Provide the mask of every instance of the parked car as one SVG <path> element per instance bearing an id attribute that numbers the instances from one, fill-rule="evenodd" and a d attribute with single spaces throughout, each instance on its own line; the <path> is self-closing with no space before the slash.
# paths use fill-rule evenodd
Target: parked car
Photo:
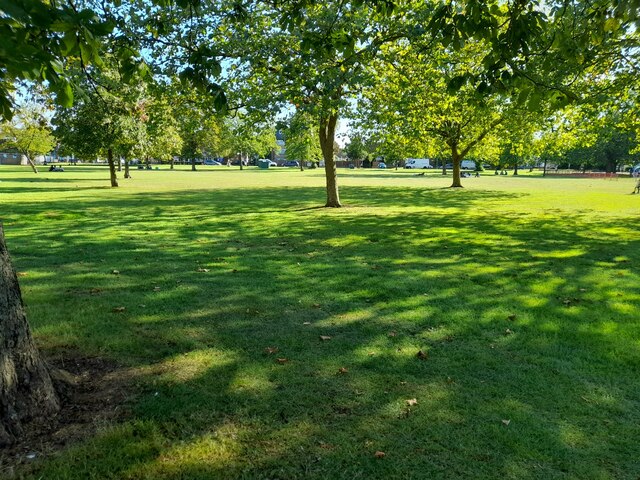
<path id="1" fill-rule="evenodd" d="M 219 162 L 214 160 L 205 160 L 204 163 L 204 165 L 211 166 L 220 166 L 223 164 Z"/>
<path id="2" fill-rule="evenodd" d="M 287 161 L 282 164 L 283 167 L 299 167 L 300 165 L 298 161 Z"/>
<path id="3" fill-rule="evenodd" d="M 405 163 L 405 169 L 427 169 L 432 168 L 430 163 L 430 159 L 424 158 L 408 158 Z"/>
<path id="4" fill-rule="evenodd" d="M 386 169 L 387 167 L 386 163 L 382 162 L 381 161 L 378 165 L 378 168 L 382 169 Z"/>

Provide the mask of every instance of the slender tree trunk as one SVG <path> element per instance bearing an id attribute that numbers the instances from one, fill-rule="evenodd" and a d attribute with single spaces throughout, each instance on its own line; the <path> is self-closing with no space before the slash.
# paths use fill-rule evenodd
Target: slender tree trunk
<path id="1" fill-rule="evenodd" d="M 442 161 L 442 175 L 446 176 L 447 174 L 446 163 L 444 159 Z"/>
<path id="2" fill-rule="evenodd" d="M 514 164 L 514 171 L 513 175 L 515 176 L 518 175 L 518 163 L 517 160 Z"/>
<path id="3" fill-rule="evenodd" d="M 338 208 L 342 206 L 340 202 L 337 181 L 337 171 L 334 156 L 333 146 L 335 138 L 335 131 L 337 120 L 337 114 L 333 114 L 328 117 L 322 117 L 320 121 L 319 136 L 321 148 L 325 165 L 326 185 L 326 190 L 327 200 L 325 206 L 328 207 Z"/>
<path id="4" fill-rule="evenodd" d="M 457 146 L 455 144 L 451 146 L 452 153 L 453 173 L 453 182 L 451 186 L 457 188 L 462 188 L 461 179 L 461 161 L 462 159 L 458 151 Z"/>
<path id="5" fill-rule="evenodd" d="M 145 161 L 145 163 L 148 170 L 150 166 L 150 159 L 148 155 L 147 154 Z"/>
<path id="6" fill-rule="evenodd" d="M 239 163 L 240 169 L 242 172 L 243 168 L 243 154 L 241 153 L 240 152 L 238 156 L 239 158 Z"/>
<path id="7" fill-rule="evenodd" d="M 117 170 L 118 172 L 122 172 L 122 160 L 119 156 L 118 158 L 117 165 Z"/>
<path id="8" fill-rule="evenodd" d="M 304 171 L 304 160 L 301 159 L 299 163 L 300 167 L 300 171 Z"/>
<path id="9" fill-rule="evenodd" d="M 25 155 L 27 159 L 28 164 L 30 165 L 34 173 L 38 174 L 38 170 L 34 160 L 28 155 Z"/>
<path id="10" fill-rule="evenodd" d="M 191 168 L 192 166 L 191 170 L 193 171 L 196 171 L 196 160 L 194 156 L 192 159 L 191 157 Z"/>
<path id="11" fill-rule="evenodd" d="M 110 173 L 110 177 L 111 187 L 116 187 L 120 186 L 118 184 L 116 170 L 114 161 L 113 156 L 113 152 L 111 148 L 109 148 L 107 152 L 107 156 Z"/>
<path id="12" fill-rule="evenodd" d="M 124 163 L 124 171 L 125 169 L 124 177 L 125 179 L 129 179 L 131 178 L 130 171 L 129 159 L 127 158 L 125 158 Z"/>
<path id="13" fill-rule="evenodd" d="M 11 444 L 23 433 L 25 423 L 32 419 L 49 417 L 57 412 L 60 406 L 46 363 L 42 360 L 32 338 L 26 316 L 16 273 L 11 263 L 4 238 L 3 228 L 0 223 L 0 446 Z"/>
<path id="14" fill-rule="evenodd" d="M 174 165 L 175 161 L 173 157 L 172 157 L 170 161 L 170 169 L 173 170 L 174 170 Z"/>
<path id="15" fill-rule="evenodd" d="M 543 177 L 545 177 L 547 172 L 547 159 L 545 156 L 543 167 Z"/>

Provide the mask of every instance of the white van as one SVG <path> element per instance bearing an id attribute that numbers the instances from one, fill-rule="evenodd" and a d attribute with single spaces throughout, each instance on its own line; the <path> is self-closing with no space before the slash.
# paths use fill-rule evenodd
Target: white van
<path id="1" fill-rule="evenodd" d="M 406 160 L 404 169 L 428 169 L 433 168 L 430 163 L 430 159 L 425 158 L 421 158 L 411 159 L 411 158 Z"/>
<path id="2" fill-rule="evenodd" d="M 476 165 L 475 161 L 469 160 L 463 160 L 461 163 L 461 168 L 464 169 L 476 170 Z"/>

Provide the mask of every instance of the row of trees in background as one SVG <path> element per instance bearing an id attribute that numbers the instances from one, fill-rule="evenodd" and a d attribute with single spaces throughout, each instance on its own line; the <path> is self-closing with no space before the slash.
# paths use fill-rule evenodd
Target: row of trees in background
<path id="1" fill-rule="evenodd" d="M 632 152 L 636 145 L 638 128 L 637 76 L 638 16 L 635 0 L 598 0 L 591 2 L 533 2 L 485 0 L 410 2 L 386 0 L 316 2 L 285 0 L 277 5 L 260 0 L 207 3 L 129 0 L 114 2 L 85 1 L 78 5 L 21 0 L 12 14 L 16 22 L 5 34 L 16 50 L 0 83 L 3 115 L 9 117 L 11 80 L 45 80 L 59 106 L 54 119 L 56 135 L 64 151 L 83 157 L 155 158 L 168 161 L 178 155 L 194 160 L 202 156 L 263 155 L 277 117 L 287 116 L 287 144 L 296 160 L 313 161 L 322 155 L 327 173 L 327 206 L 340 206 L 334 158 L 335 130 L 340 119 L 349 119 L 355 134 L 377 145 L 374 153 L 392 162 L 407 157 L 447 158 L 453 165 L 453 186 L 460 186 L 460 164 L 465 157 L 482 158 L 493 164 L 519 161 L 532 154 L 568 164 L 613 167 L 623 159 L 617 153 L 624 137 Z M 40 57 L 27 58 L 35 45 L 20 45 L 20 29 L 40 34 L 45 50 Z M 39 16 L 45 10 L 54 21 Z"/>

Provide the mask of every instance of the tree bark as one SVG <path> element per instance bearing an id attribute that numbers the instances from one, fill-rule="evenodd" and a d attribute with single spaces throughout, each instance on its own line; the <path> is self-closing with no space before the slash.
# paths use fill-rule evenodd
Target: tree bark
<path id="1" fill-rule="evenodd" d="M 113 152 L 111 148 L 109 148 L 107 152 L 107 156 L 110 173 L 110 177 L 111 187 L 116 187 L 120 186 L 118 184 L 116 170 L 114 161 L 113 156 Z"/>
<path id="2" fill-rule="evenodd" d="M 545 177 L 547 172 L 547 157 L 545 156 L 543 167 L 543 177 Z"/>
<path id="3" fill-rule="evenodd" d="M 337 182 L 337 171 L 334 156 L 333 146 L 335 138 L 335 131 L 337 120 L 337 114 L 333 114 L 328 117 L 322 117 L 320 121 L 319 136 L 321 148 L 325 165 L 326 189 L 327 200 L 325 206 L 336 208 L 342 207 L 339 197 L 339 192 Z"/>
<path id="4" fill-rule="evenodd" d="M 16 273 L 11 263 L 7 250 L 2 226 L 0 223 L 0 446 L 12 444 L 24 431 L 25 423 L 36 418 L 45 418 L 59 411 L 60 405 L 46 364 L 41 358 L 32 338 L 26 316 Z"/>
<path id="5" fill-rule="evenodd" d="M 170 169 L 172 170 L 174 169 L 174 165 L 175 161 L 173 157 L 172 157 L 170 161 Z"/>
<path id="6" fill-rule="evenodd" d="M 34 173 L 38 174 L 38 170 L 36 165 L 34 161 L 29 155 L 25 155 L 27 159 L 28 164 L 30 165 Z"/>
<path id="7" fill-rule="evenodd" d="M 456 143 L 451 146 L 452 155 L 453 171 L 453 182 L 451 186 L 453 188 L 462 188 L 461 179 L 461 162 L 462 158 L 458 151 Z"/>
<path id="8" fill-rule="evenodd" d="M 241 153 L 239 153 L 238 157 L 239 159 L 239 163 L 240 169 L 242 172 L 243 168 L 243 154 Z"/>
<path id="9" fill-rule="evenodd" d="M 120 172 L 122 171 L 122 161 L 120 157 L 118 158 L 117 167 L 117 171 Z"/>
<path id="10" fill-rule="evenodd" d="M 130 167 L 128 158 L 125 158 L 124 163 L 124 171 L 125 169 L 124 177 L 125 179 L 129 179 L 131 178 L 130 171 Z"/>
<path id="11" fill-rule="evenodd" d="M 192 159 L 191 157 L 191 169 L 192 171 L 196 171 L 196 160 L 194 156 Z"/>
<path id="12" fill-rule="evenodd" d="M 518 175 L 518 163 L 517 160 L 514 164 L 514 171 L 513 175 L 515 176 Z"/>

